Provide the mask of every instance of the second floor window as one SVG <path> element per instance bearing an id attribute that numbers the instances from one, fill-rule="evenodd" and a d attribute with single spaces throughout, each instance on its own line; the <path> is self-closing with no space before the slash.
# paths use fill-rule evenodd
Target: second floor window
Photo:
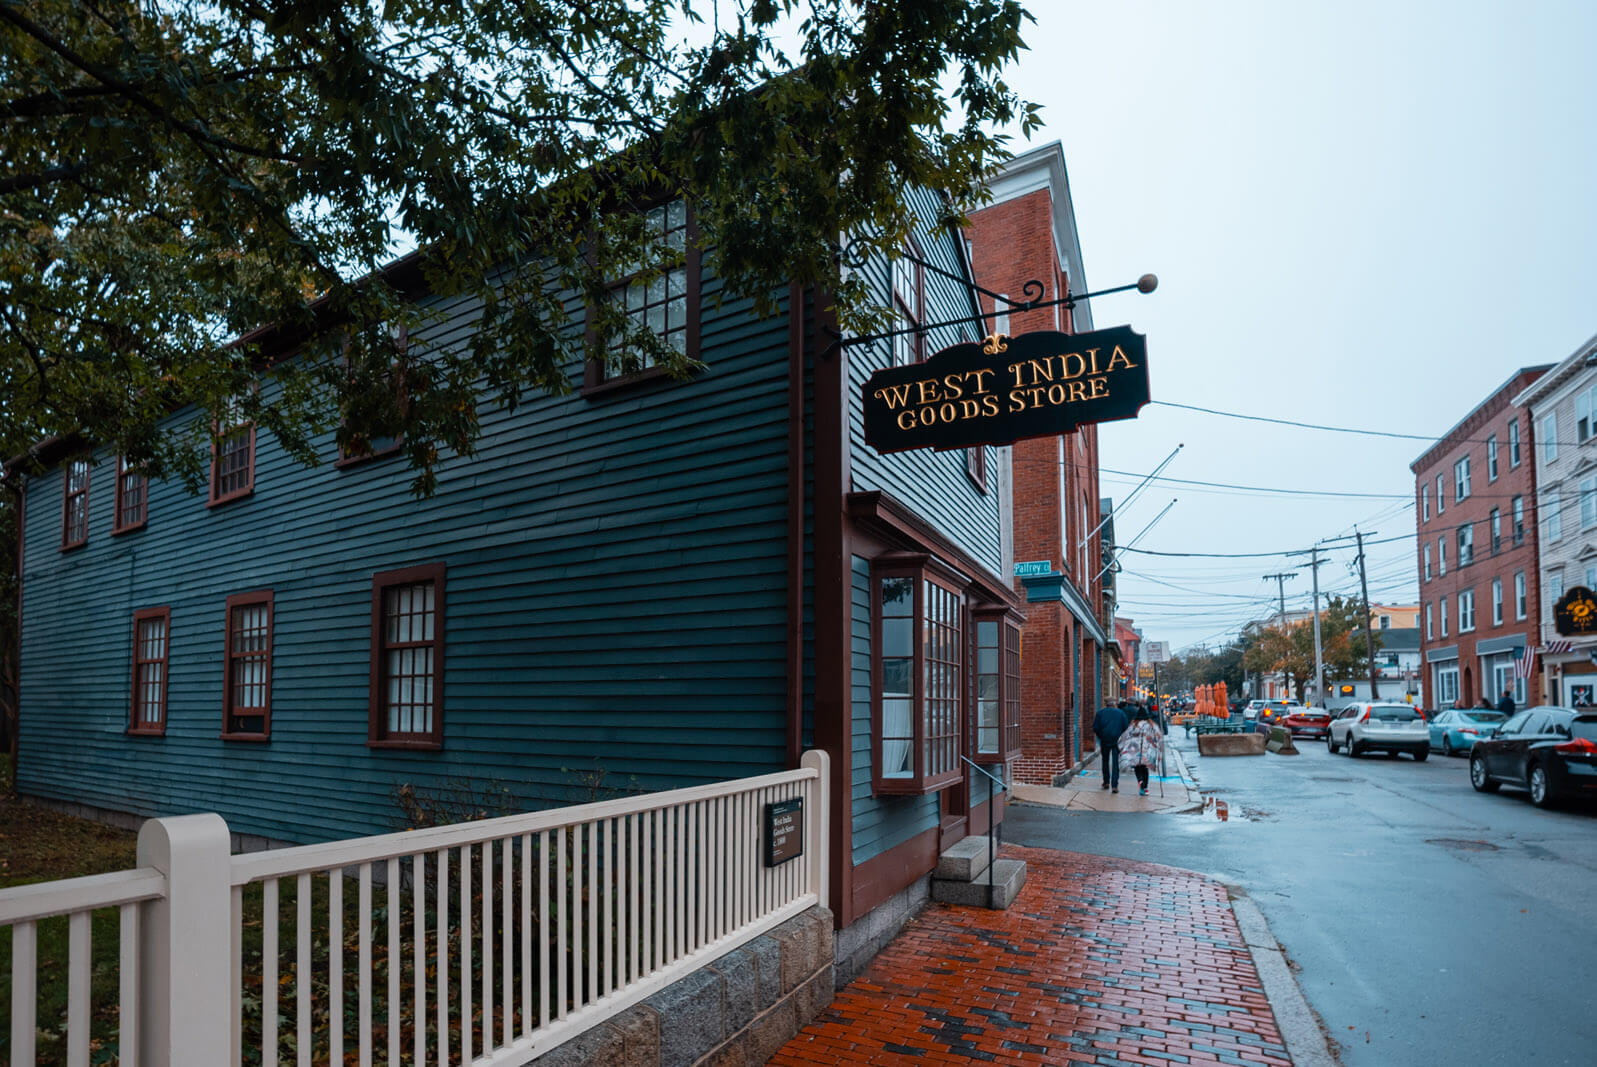
<path id="1" fill-rule="evenodd" d="M 1432 565 L 1431 550 L 1429 544 L 1422 545 L 1423 578 L 1427 581 L 1431 580 L 1432 576 Z"/>
<path id="2" fill-rule="evenodd" d="M 1503 597 L 1502 582 L 1500 578 L 1493 578 L 1492 583 L 1492 605 L 1493 625 L 1501 625 L 1503 621 Z"/>
<path id="3" fill-rule="evenodd" d="M 892 264 L 892 296 L 894 315 L 892 330 L 912 332 L 898 333 L 893 340 L 893 365 L 907 365 L 925 358 L 925 338 L 918 328 L 925 323 L 924 270 L 917 261 L 919 257 L 913 246 L 906 246 Z"/>
<path id="4" fill-rule="evenodd" d="M 87 541 L 88 512 L 89 462 L 85 459 L 71 461 L 65 466 L 63 488 L 62 548 L 67 549 L 83 545 Z"/>
<path id="5" fill-rule="evenodd" d="M 1473 561 L 1473 528 L 1471 524 L 1464 524 L 1457 529 L 1457 541 L 1458 547 L 1457 566 L 1462 567 L 1470 565 Z"/>
<path id="6" fill-rule="evenodd" d="M 255 423 L 246 420 L 238 405 L 234 403 L 217 423 L 213 437 L 210 485 L 210 504 L 217 504 L 249 495 L 253 490 L 255 439 Z"/>
<path id="7" fill-rule="evenodd" d="M 701 260 L 692 213 L 684 201 L 676 200 L 648 209 L 644 214 L 647 243 L 643 252 L 617 277 L 608 282 L 610 306 L 625 315 L 632 325 L 652 333 L 677 353 L 695 360 L 700 354 L 700 302 Z M 631 368 L 617 373 L 596 360 L 588 363 L 585 385 L 590 388 L 610 380 L 626 381 L 654 370 L 655 362 L 645 354 Z"/>
<path id="8" fill-rule="evenodd" d="M 1511 505 L 1512 537 L 1513 544 L 1517 546 L 1523 542 L 1524 536 L 1524 511 L 1523 496 L 1516 495 L 1512 499 Z"/>
<path id="9" fill-rule="evenodd" d="M 1474 598 L 1473 590 L 1466 590 L 1458 593 L 1459 615 L 1458 623 L 1459 633 L 1468 632 L 1475 629 L 1475 621 Z"/>
<path id="10" fill-rule="evenodd" d="M 1495 555 L 1501 548 L 1501 517 L 1499 509 L 1493 508 L 1490 513 L 1490 526 L 1491 550 Z"/>
<path id="11" fill-rule="evenodd" d="M 145 524 L 147 511 L 148 478 L 135 468 L 128 468 L 125 459 L 119 457 L 114 509 L 113 534 L 138 528 Z"/>
<path id="12" fill-rule="evenodd" d="M 1514 576 L 1515 616 L 1518 621 L 1526 618 L 1527 610 L 1527 586 L 1524 571 L 1517 571 Z"/>

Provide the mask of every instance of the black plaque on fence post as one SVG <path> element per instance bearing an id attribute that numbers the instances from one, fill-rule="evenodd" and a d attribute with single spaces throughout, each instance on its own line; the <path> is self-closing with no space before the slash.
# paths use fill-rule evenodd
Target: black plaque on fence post
<path id="1" fill-rule="evenodd" d="M 765 867 L 774 867 L 801 856 L 803 851 L 804 817 L 802 797 L 768 804 L 764 808 L 765 851 L 764 862 Z"/>

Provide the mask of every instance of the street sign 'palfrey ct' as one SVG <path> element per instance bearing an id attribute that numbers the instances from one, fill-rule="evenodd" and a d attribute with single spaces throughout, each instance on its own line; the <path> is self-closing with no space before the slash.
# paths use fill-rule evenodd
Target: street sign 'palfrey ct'
<path id="1" fill-rule="evenodd" d="M 1023 561 L 1014 563 L 1014 577 L 1044 577 L 1052 574 L 1052 564 L 1048 561 Z"/>
<path id="2" fill-rule="evenodd" d="M 881 453 L 923 448 L 950 449 L 986 444 L 1005 445 L 1022 439 L 1067 433 L 1085 424 L 1131 418 L 1150 400 L 1145 338 L 1126 325 L 1079 335 L 1044 330 L 1011 337 L 995 334 L 981 343 L 967 342 L 945 348 L 920 363 L 883 369 L 870 376 L 863 388 L 865 440 Z"/>
<path id="3" fill-rule="evenodd" d="M 1575 636 L 1597 634 L 1597 595 L 1583 585 L 1570 588 L 1555 604 L 1553 610 L 1556 633 L 1567 636 Z"/>

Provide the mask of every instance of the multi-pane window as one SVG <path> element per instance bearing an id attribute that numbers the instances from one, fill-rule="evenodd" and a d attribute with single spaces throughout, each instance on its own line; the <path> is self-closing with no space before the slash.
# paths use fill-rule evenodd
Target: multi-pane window
<path id="1" fill-rule="evenodd" d="M 986 473 L 986 446 L 980 445 L 965 449 L 966 467 L 967 475 L 978 490 L 985 492 L 987 484 Z"/>
<path id="2" fill-rule="evenodd" d="M 442 697 L 444 645 L 444 568 L 441 564 L 377 574 L 373 586 L 373 654 L 369 726 L 371 744 L 435 748 L 442 743 Z"/>
<path id="3" fill-rule="evenodd" d="M 1527 586 L 1524 571 L 1516 571 L 1514 578 L 1515 614 L 1516 621 L 1526 619 L 1527 609 Z"/>
<path id="4" fill-rule="evenodd" d="M 1577 442 L 1584 442 L 1597 434 L 1597 386 L 1593 386 L 1575 397 L 1576 432 Z"/>
<path id="5" fill-rule="evenodd" d="M 1488 436 L 1486 448 L 1488 481 L 1495 481 L 1498 477 L 1499 471 L 1498 448 L 1498 442 L 1495 435 Z"/>
<path id="6" fill-rule="evenodd" d="M 1562 506 L 1561 499 L 1558 493 L 1554 492 L 1544 499 L 1541 506 L 1546 518 L 1547 541 L 1552 542 L 1558 541 L 1562 535 Z"/>
<path id="7" fill-rule="evenodd" d="M 1438 667 L 1435 671 L 1438 706 L 1447 707 L 1457 701 L 1459 693 L 1459 668 L 1455 667 Z"/>
<path id="8" fill-rule="evenodd" d="M 1510 420 L 1508 424 L 1507 440 L 1510 468 L 1516 468 L 1519 464 L 1521 459 L 1520 446 L 1520 433 L 1517 417 Z"/>
<path id="9" fill-rule="evenodd" d="M 1512 541 L 1515 546 L 1522 544 L 1524 537 L 1524 509 L 1523 496 L 1517 495 L 1512 498 L 1511 507 L 1512 529 Z"/>
<path id="10" fill-rule="evenodd" d="M 1457 566 L 1462 567 L 1470 565 L 1473 561 L 1473 525 L 1467 523 L 1457 528 L 1457 541 L 1458 547 Z"/>
<path id="11" fill-rule="evenodd" d="M 118 533 L 144 526 L 147 514 L 148 478 L 136 468 L 129 468 L 124 457 L 119 457 L 114 506 L 113 533 Z"/>
<path id="12" fill-rule="evenodd" d="M 213 435 L 209 503 L 216 504 L 249 495 L 253 489 L 255 438 L 255 423 L 246 420 L 238 404 L 234 402 L 217 422 Z"/>
<path id="13" fill-rule="evenodd" d="M 393 413 L 403 417 L 408 406 L 408 392 L 406 384 L 406 363 L 409 340 L 408 327 L 402 322 L 387 327 L 396 357 L 372 383 L 357 381 L 359 370 L 345 362 L 351 388 L 365 395 L 366 399 L 356 404 L 367 409 L 358 412 L 358 420 L 367 424 L 368 428 L 357 429 L 352 423 L 350 410 L 346 410 L 338 447 L 339 457 L 334 466 L 345 468 L 398 454 L 404 443 L 403 431 L 393 422 Z M 371 423 L 386 423 L 379 430 Z"/>
<path id="14" fill-rule="evenodd" d="M 906 246 L 900 256 L 894 258 L 892 265 L 892 295 L 895 319 L 893 329 L 900 332 L 893 338 L 893 362 L 895 366 L 911 364 L 924 358 L 924 336 L 919 329 L 925 321 L 924 306 L 924 273 L 912 246 Z"/>
<path id="15" fill-rule="evenodd" d="M 89 464 L 87 459 L 70 460 L 64 470 L 63 494 L 62 549 L 77 547 L 87 542 L 88 506 Z"/>
<path id="16" fill-rule="evenodd" d="M 166 722 L 170 613 L 168 608 L 155 608 L 135 612 L 133 630 L 133 666 L 129 732 L 136 734 L 164 734 Z"/>
<path id="17" fill-rule="evenodd" d="M 1558 459 L 1558 448 L 1556 414 L 1549 414 L 1543 419 L 1541 428 L 1543 451 L 1543 461 L 1548 464 Z"/>
<path id="18" fill-rule="evenodd" d="M 884 564 L 875 578 L 875 727 L 873 741 L 874 786 L 877 793 L 926 793 L 953 783 L 960 777 L 964 644 L 962 633 L 963 596 L 929 576 L 923 562 L 909 565 Z"/>
<path id="19" fill-rule="evenodd" d="M 1460 502 L 1468 498 L 1471 492 L 1470 481 L 1470 456 L 1466 454 L 1455 463 L 1455 502 Z"/>
<path id="20" fill-rule="evenodd" d="M 1013 620 L 1002 614 L 984 613 L 975 620 L 976 661 L 974 667 L 976 687 L 975 726 L 976 744 L 975 760 L 984 763 L 998 763 L 1018 756 L 1020 752 L 1020 629 Z"/>
<path id="21" fill-rule="evenodd" d="M 1436 514 L 1441 515 L 1445 510 L 1445 474 L 1439 472 L 1436 476 Z"/>
<path id="22" fill-rule="evenodd" d="M 1431 550 L 1429 544 L 1422 545 L 1423 576 L 1426 581 L 1432 580 L 1432 565 Z"/>
<path id="23" fill-rule="evenodd" d="M 1489 512 L 1490 526 L 1491 550 L 1494 555 L 1501 549 L 1501 517 L 1499 509 L 1494 508 Z"/>
<path id="24" fill-rule="evenodd" d="M 1475 629 L 1475 606 L 1473 589 L 1461 591 L 1458 595 L 1458 624 L 1460 633 L 1472 631 Z"/>
<path id="25" fill-rule="evenodd" d="M 1491 583 L 1492 593 L 1492 621 L 1494 626 L 1500 626 L 1503 622 L 1503 592 L 1501 578 L 1493 578 Z"/>
<path id="26" fill-rule="evenodd" d="M 236 739 L 266 739 L 270 732 L 271 663 L 272 649 L 273 595 L 270 590 L 230 596 L 227 601 L 226 650 L 225 655 L 224 736 Z"/>
<path id="27" fill-rule="evenodd" d="M 678 353 L 693 359 L 699 355 L 699 318 L 700 258 L 692 215 L 685 201 L 677 200 L 653 207 L 644 213 L 646 253 L 624 266 L 623 273 L 609 282 L 610 307 L 626 316 L 633 326 L 649 331 Z M 613 377 L 600 360 L 590 361 L 585 384 L 592 388 Z M 622 377 L 627 378 L 651 370 L 656 362 L 641 352 Z"/>

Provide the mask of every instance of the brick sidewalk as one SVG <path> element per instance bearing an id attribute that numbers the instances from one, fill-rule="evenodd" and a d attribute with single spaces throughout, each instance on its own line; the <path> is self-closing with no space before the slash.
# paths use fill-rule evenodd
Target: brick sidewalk
<path id="1" fill-rule="evenodd" d="M 1223 886 L 1191 872 L 1138 862 L 1041 849 L 1005 847 L 1001 854 L 1028 862 L 1028 884 L 1008 912 L 931 903 L 814 1022 L 780 1050 L 769 1063 L 789 1067 L 823 1064 L 948 1064 L 981 1061 L 1022 1064 L 1205 1064 L 1290 1064 L 1289 1058 Z"/>

